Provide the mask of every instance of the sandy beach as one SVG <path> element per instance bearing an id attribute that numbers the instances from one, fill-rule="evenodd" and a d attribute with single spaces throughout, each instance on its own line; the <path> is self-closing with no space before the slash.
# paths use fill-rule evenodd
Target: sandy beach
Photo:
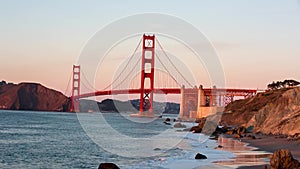
<path id="1" fill-rule="evenodd" d="M 245 137 L 240 139 L 234 139 L 225 135 L 219 137 L 218 142 L 222 147 L 217 148 L 223 150 L 232 152 L 237 157 L 231 160 L 227 161 L 216 162 L 217 164 L 234 168 L 243 169 L 264 169 L 266 165 L 269 166 L 270 157 L 274 151 L 281 149 L 289 149 L 295 159 L 300 160 L 300 140 L 289 140 L 285 138 L 278 136 L 256 135 L 257 139 L 253 139 L 249 137 Z"/>
<path id="2" fill-rule="evenodd" d="M 259 139 L 252 139 L 247 137 L 240 139 L 244 142 L 249 143 L 250 146 L 253 146 L 259 148 L 259 150 L 262 150 L 273 153 L 275 151 L 281 149 L 289 149 L 291 152 L 294 158 L 300 161 L 300 140 L 289 140 L 286 138 L 285 138 L 278 136 L 273 136 L 260 135 L 256 136 Z"/>

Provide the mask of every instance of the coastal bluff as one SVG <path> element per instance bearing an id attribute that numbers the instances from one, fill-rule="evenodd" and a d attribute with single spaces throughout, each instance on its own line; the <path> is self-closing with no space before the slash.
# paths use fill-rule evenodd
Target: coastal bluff
<path id="1" fill-rule="evenodd" d="M 23 110 L 46 111 L 69 111 L 71 104 L 71 100 L 60 92 L 56 91 L 57 90 L 50 89 L 40 84 L 36 83 L 24 83 L 14 84 L 10 83 L 6 84 L 7 83 L 1 83 L 0 88 L 0 109 L 19 110 Z"/>
<path id="2" fill-rule="evenodd" d="M 267 134 L 271 134 L 276 135 L 280 134 L 287 135 L 294 135 L 300 132 L 300 87 L 295 87 L 291 88 L 285 88 L 276 90 L 272 90 L 257 94 L 256 96 L 242 100 L 238 100 L 231 103 L 226 107 L 224 113 L 222 117 L 221 122 L 227 125 L 236 126 L 241 126 L 248 127 L 253 126 L 255 132 L 261 132 Z"/>

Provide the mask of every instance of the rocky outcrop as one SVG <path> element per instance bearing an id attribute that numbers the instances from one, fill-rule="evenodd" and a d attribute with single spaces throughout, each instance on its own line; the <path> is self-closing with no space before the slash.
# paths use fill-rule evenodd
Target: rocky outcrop
<path id="1" fill-rule="evenodd" d="M 271 155 L 270 164 L 270 169 L 300 169 L 300 165 L 298 161 L 294 159 L 290 151 L 285 149 L 281 149 L 279 150 L 274 152 L 272 156 Z"/>
<path id="2" fill-rule="evenodd" d="M 6 84 L 0 86 L 0 109 L 21 110 L 47 111 L 69 111 L 70 109 L 71 103 L 70 99 L 63 95 L 62 93 L 46 87 L 36 83 L 22 83 L 18 84 Z"/>
<path id="3" fill-rule="evenodd" d="M 232 103 L 227 106 L 221 120 L 223 124 L 234 126 L 243 126 L 248 127 L 253 126 L 255 132 L 262 132 L 268 134 L 278 134 L 293 135 L 300 132 L 300 87 L 296 87 L 294 88 L 289 88 L 271 91 L 260 93 L 255 96 L 251 98 L 236 101 Z"/>
<path id="4" fill-rule="evenodd" d="M 206 121 L 206 118 L 200 118 L 202 119 L 198 119 L 198 125 L 197 126 L 193 126 L 190 130 L 192 132 L 197 133 L 201 133 Z"/>

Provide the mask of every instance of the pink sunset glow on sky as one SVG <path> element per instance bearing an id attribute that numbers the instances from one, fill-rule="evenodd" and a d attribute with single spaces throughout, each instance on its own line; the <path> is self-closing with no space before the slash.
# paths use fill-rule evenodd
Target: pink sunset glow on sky
<path id="1" fill-rule="evenodd" d="M 152 12 L 169 14 L 180 18 L 190 23 L 200 30 L 209 39 L 216 49 L 223 67 L 227 87 L 264 89 L 268 83 L 279 80 L 290 79 L 300 80 L 300 3 L 296 0 L 283 1 L 279 0 L 229 0 L 225 2 L 216 0 L 198 1 L 151 1 L 151 6 L 148 2 L 132 1 L 126 2 L 106 1 L 102 2 L 98 1 L 40 1 L 36 0 L 18 1 L 0 1 L 0 38 L 0 52 L 1 56 L 0 69 L 0 80 L 16 83 L 23 82 L 37 82 L 65 93 L 72 69 L 72 65 L 76 63 L 78 57 L 85 44 L 95 33 L 106 25 L 117 19 L 139 13 Z M 115 66 L 132 53 L 138 42 L 134 38 L 118 46 L 118 50 L 112 51 L 111 56 L 119 59 Z M 107 73 L 107 77 L 102 76 L 103 80 L 96 80 L 97 84 L 95 86 L 100 88 L 106 86 L 100 82 L 109 80 L 113 74 Z M 177 49 L 179 53 L 184 51 L 177 48 L 175 42 L 171 42 L 165 46 L 169 51 Z M 206 81 L 202 84 L 209 85 Z"/>

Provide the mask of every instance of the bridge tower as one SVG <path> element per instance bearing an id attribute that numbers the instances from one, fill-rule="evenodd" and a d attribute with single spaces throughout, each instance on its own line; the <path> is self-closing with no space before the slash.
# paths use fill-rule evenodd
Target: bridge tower
<path id="1" fill-rule="evenodd" d="M 151 113 L 152 113 L 153 107 L 153 100 L 154 80 L 154 67 L 155 47 L 155 35 L 145 35 L 144 33 L 143 37 L 142 58 L 141 78 L 140 99 L 140 113 L 145 112 L 143 111 L 147 110 Z M 145 89 L 150 89 L 146 91 Z"/>
<path id="2" fill-rule="evenodd" d="M 79 98 L 77 98 L 75 97 L 80 95 L 80 66 L 78 65 L 73 65 L 73 73 L 72 73 L 73 75 L 72 80 L 73 78 L 72 83 L 72 97 L 71 95 L 72 100 L 72 104 L 71 111 L 78 112 L 80 111 Z"/>

